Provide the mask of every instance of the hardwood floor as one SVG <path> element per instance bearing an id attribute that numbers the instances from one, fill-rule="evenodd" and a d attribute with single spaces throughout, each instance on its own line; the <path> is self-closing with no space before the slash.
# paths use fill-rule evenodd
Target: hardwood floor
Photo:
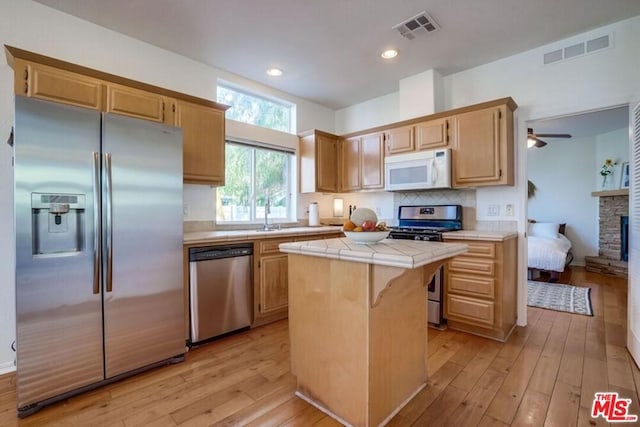
<path id="1" fill-rule="evenodd" d="M 392 426 L 433 426 L 444 425 L 467 426 L 562 426 L 607 425 L 602 419 L 591 419 L 590 411 L 595 391 L 612 390 L 632 400 L 631 413 L 640 415 L 639 394 L 640 373 L 625 349 L 626 325 L 626 280 L 586 272 L 579 267 L 564 273 L 559 282 L 591 287 L 594 317 L 582 316 L 528 307 L 528 326 L 515 330 L 508 342 L 503 344 L 460 332 L 429 330 L 428 361 L 429 385 L 411 401 L 391 422 Z M 337 426 L 341 425 L 293 395 L 296 381 L 289 371 L 288 321 L 281 321 L 224 339 L 189 352 L 185 363 L 160 368 L 67 400 L 19 421 L 15 416 L 15 374 L 0 376 L 0 426 L 199 426 L 212 425 L 235 426 Z"/>

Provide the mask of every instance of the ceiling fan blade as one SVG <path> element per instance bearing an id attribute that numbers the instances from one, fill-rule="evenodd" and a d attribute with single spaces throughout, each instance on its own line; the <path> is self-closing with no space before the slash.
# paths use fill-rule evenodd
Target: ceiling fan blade
<path id="1" fill-rule="evenodd" d="M 540 133 L 538 134 L 534 134 L 538 137 L 557 138 L 570 138 L 573 137 L 569 134 L 560 134 L 544 133 Z"/>
<path id="2" fill-rule="evenodd" d="M 534 146 L 538 148 L 541 148 L 547 145 L 548 144 L 544 141 L 543 141 L 536 137 L 532 138 L 535 139 L 536 142 L 535 142 Z"/>

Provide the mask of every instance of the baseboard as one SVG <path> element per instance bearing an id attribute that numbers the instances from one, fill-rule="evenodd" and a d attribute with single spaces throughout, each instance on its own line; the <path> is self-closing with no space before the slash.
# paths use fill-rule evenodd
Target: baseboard
<path id="1" fill-rule="evenodd" d="M 5 362 L 0 362 L 0 375 L 6 374 L 12 372 L 14 372 L 16 369 L 14 361 L 9 361 Z"/>

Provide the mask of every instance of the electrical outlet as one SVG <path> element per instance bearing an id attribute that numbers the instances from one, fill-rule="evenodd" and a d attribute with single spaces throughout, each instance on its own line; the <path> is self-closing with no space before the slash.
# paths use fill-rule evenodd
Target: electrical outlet
<path id="1" fill-rule="evenodd" d="M 500 214 L 500 205 L 494 204 L 490 204 L 492 205 L 488 205 L 487 216 L 499 216 Z"/>
<path id="2" fill-rule="evenodd" d="M 512 204 L 506 204 L 505 206 L 504 213 L 505 211 L 505 216 L 513 216 L 514 214 L 514 205 Z"/>
<path id="3" fill-rule="evenodd" d="M 379 207 L 375 207 L 375 212 L 378 217 L 381 215 L 381 208 Z"/>
<path id="4" fill-rule="evenodd" d="M 183 207 L 183 214 L 184 216 L 188 216 L 190 212 L 190 205 L 188 204 L 184 204 Z"/>

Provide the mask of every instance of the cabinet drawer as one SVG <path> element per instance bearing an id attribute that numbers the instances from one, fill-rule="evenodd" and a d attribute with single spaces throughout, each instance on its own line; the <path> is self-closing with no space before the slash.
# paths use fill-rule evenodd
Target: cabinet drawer
<path id="1" fill-rule="evenodd" d="M 473 325 L 486 326 L 492 327 L 494 323 L 494 303 L 492 302 L 452 294 L 448 294 L 446 300 L 447 304 L 446 309 L 448 319 L 455 320 Z"/>
<path id="2" fill-rule="evenodd" d="M 468 245 L 468 251 L 463 255 L 466 256 L 488 258 L 495 259 L 496 253 L 496 248 L 494 243 L 482 242 L 470 242 L 468 241 L 464 243 Z"/>
<path id="3" fill-rule="evenodd" d="M 259 243 L 259 251 L 261 255 L 266 254 L 280 253 L 279 244 L 287 242 L 291 242 L 295 240 L 292 236 L 291 238 L 287 238 L 261 241 Z"/>
<path id="4" fill-rule="evenodd" d="M 473 277 L 451 274 L 449 274 L 447 282 L 447 292 L 464 294 L 472 296 L 476 296 L 488 298 L 494 298 L 495 294 L 495 279 L 483 277 Z"/>
<path id="5" fill-rule="evenodd" d="M 486 260 L 470 258 L 464 256 L 460 256 L 452 259 L 448 264 L 448 270 L 452 272 L 468 273 L 473 274 L 479 274 L 487 276 L 495 276 L 495 264 L 493 260 Z"/>

